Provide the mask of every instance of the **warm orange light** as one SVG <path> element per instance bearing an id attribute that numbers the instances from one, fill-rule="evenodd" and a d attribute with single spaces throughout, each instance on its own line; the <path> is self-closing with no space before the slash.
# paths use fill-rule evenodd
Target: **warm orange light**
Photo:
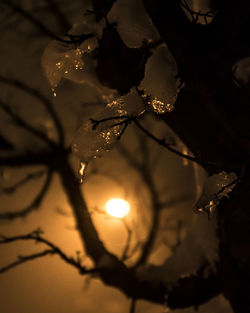
<path id="1" fill-rule="evenodd" d="M 112 198 L 114 199 L 110 199 L 106 204 L 106 211 L 110 216 L 118 218 L 122 218 L 129 214 L 130 208 L 130 204 L 126 201 L 122 199 L 118 198 Z"/>

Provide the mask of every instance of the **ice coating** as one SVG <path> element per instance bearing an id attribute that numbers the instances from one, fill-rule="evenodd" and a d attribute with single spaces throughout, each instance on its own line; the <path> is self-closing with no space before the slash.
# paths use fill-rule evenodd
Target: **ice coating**
<path id="1" fill-rule="evenodd" d="M 151 55 L 146 64 L 145 70 L 145 74 L 144 78 L 140 84 L 139 89 L 143 90 L 145 95 L 151 99 L 151 104 L 152 108 L 156 113 L 161 114 L 172 111 L 177 97 L 179 81 L 176 79 L 177 73 L 177 66 L 174 58 L 169 50 L 166 45 L 162 45 L 155 49 L 154 50 L 152 56 Z"/>
<path id="2" fill-rule="evenodd" d="M 203 192 L 197 203 L 195 207 L 195 211 L 198 212 L 202 212 L 204 211 L 210 214 L 211 214 L 216 207 L 224 196 L 226 196 L 232 191 L 236 184 L 238 179 L 236 174 L 232 172 L 233 173 L 227 173 L 223 171 L 218 174 L 215 174 L 207 178 L 203 190 Z"/>
<path id="3" fill-rule="evenodd" d="M 107 104 L 103 110 L 92 117 L 93 120 L 98 121 L 108 119 L 100 123 L 95 127 L 93 127 L 93 121 L 88 120 L 84 122 L 77 131 L 72 143 L 72 151 L 84 162 L 89 162 L 91 159 L 102 155 L 104 151 L 109 151 L 114 145 L 119 137 L 125 126 L 125 122 L 128 116 L 136 116 L 142 114 L 144 107 L 143 103 L 140 97 L 133 88 L 129 93 Z"/>
<path id="4" fill-rule="evenodd" d="M 108 15 L 108 19 L 110 23 L 118 23 L 116 28 L 120 36 L 124 42 L 128 47 L 135 48 L 140 48 L 144 40 L 150 41 L 154 41 L 160 38 L 158 33 L 146 11 L 141 0 L 117 0 L 113 5 Z"/>
<path id="5" fill-rule="evenodd" d="M 42 66 L 46 76 L 52 88 L 56 88 L 63 77 L 74 81 L 80 83 L 88 82 L 90 84 L 100 84 L 95 75 L 93 68 L 93 61 L 90 55 L 98 46 L 98 39 L 101 35 L 104 26 L 104 22 L 96 23 L 93 17 L 85 17 L 81 23 L 75 24 L 73 26 L 68 33 L 71 36 L 76 36 L 88 35 L 92 36 L 78 45 L 70 43 L 70 37 L 65 37 L 64 40 L 69 41 L 69 43 L 58 41 L 57 40 L 51 41 L 44 51 L 42 58 Z"/>

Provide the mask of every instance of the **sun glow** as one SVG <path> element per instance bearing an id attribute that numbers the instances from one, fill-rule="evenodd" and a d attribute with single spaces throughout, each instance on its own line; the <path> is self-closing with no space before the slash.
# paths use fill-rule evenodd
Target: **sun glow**
<path id="1" fill-rule="evenodd" d="M 130 204 L 126 201 L 122 199 L 118 198 L 114 198 L 109 200 L 108 200 L 106 204 L 106 211 L 110 216 L 118 218 L 122 218 L 129 214 L 130 208 Z"/>

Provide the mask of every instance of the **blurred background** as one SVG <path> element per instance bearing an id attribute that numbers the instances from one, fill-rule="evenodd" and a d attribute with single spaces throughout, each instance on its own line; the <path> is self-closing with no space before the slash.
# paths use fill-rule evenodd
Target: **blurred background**
<path id="1" fill-rule="evenodd" d="M 170 256 L 185 236 L 194 218 L 193 206 L 197 198 L 197 171 L 201 182 L 205 175 L 201 169 L 195 171 L 193 164 L 162 148 L 132 126 L 131 125 L 113 150 L 94 160 L 90 163 L 81 188 L 100 238 L 111 252 L 124 259 L 127 265 L 133 265 L 140 256 L 141 249 L 154 228 L 154 237 L 147 263 L 159 265 Z M 1 101 L 11 106 L 12 110 L 51 139 L 56 139 L 56 131 L 51 118 L 40 101 L 30 93 L 25 92 L 22 88 L 17 88 L 13 82 L 21 82 L 45 95 L 49 100 L 62 124 L 65 137 L 66 146 L 70 146 L 74 133 L 81 123 L 103 108 L 104 103 L 94 86 L 78 84 L 64 78 L 56 90 L 52 90 L 44 75 L 41 64 L 42 54 L 54 35 L 61 37 L 76 23 L 81 22 L 84 13 L 90 6 L 90 1 L 38 0 L 1 1 L 0 24 L 0 95 Z M 76 269 L 72 268 L 56 256 L 49 256 L 22 264 L 0 275 L 0 309 L 2 313 L 73 313 L 88 312 L 119 313 L 130 312 L 131 301 L 116 289 L 106 286 L 93 275 L 80 276 Z M 66 253 L 73 256 L 82 249 L 71 208 L 61 184 L 58 175 L 53 173 L 47 192 L 39 205 L 22 216 L 11 219 L 0 217 L 0 234 L 7 236 L 26 234 L 40 227 L 44 232 L 44 236 L 58 246 Z M 42 166 L 4 166 L 0 164 L 0 213 L 17 211 L 29 206 L 47 179 Z M 0 109 L 1 157 L 11 157 L 23 152 L 40 150 L 44 143 L 26 130 L 17 125 L 4 110 Z M 22 241 L 0 246 L 0 267 L 13 262 L 18 255 L 25 255 L 40 251 L 40 245 Z M 170 138 L 178 142 L 179 148 L 185 151 L 185 147 L 165 124 L 157 116 L 149 115 L 143 122 L 157 137 Z M 106 211 L 106 202 L 114 198 L 124 199 L 130 204 L 130 210 L 124 218 L 111 217 Z M 231 309 L 225 299 L 221 296 L 198 308 L 199 312 L 230 313 Z M 166 311 L 163 305 L 157 305 L 144 301 L 136 301 L 136 312 L 158 313 Z M 71 163 L 76 175 L 79 176 L 80 159 L 72 155 Z M 92 262 L 83 252 L 80 252 L 84 265 L 91 268 Z M 37 21 L 41 21 L 53 34 L 45 31 Z M 195 312 L 194 308 L 175 311 L 188 313 Z M 163 205 L 155 211 L 154 201 Z M 9 188 L 18 184 L 18 188 Z"/>

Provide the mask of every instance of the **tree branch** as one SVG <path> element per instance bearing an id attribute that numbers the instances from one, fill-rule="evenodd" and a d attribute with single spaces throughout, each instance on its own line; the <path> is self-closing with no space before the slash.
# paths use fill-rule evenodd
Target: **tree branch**
<path id="1" fill-rule="evenodd" d="M 63 145 L 64 141 L 64 132 L 62 124 L 58 117 L 57 113 L 55 111 L 51 102 L 48 98 L 47 98 L 38 90 L 29 86 L 22 82 L 18 80 L 4 77 L 0 75 L 0 82 L 7 85 L 17 88 L 23 91 L 32 96 L 38 100 L 42 103 L 52 119 L 56 128 L 58 135 L 59 140 L 59 144 Z"/>
<path id="2" fill-rule="evenodd" d="M 12 269 L 17 266 L 32 260 L 49 255 L 50 254 L 55 254 L 55 250 L 54 252 L 52 249 L 48 249 L 41 252 L 26 256 L 21 256 L 23 255 L 18 256 L 18 260 L 11 263 L 6 266 L 0 268 L 0 274 L 4 273 Z"/>
<path id="3" fill-rule="evenodd" d="M 0 106 L 5 113 L 10 116 L 15 123 L 20 127 L 26 130 L 31 134 L 35 136 L 45 142 L 51 146 L 55 146 L 55 142 L 51 140 L 42 132 L 35 128 L 29 124 L 12 110 L 7 104 L 0 100 Z"/>
<path id="4" fill-rule="evenodd" d="M 88 270 L 83 266 L 81 264 L 81 260 L 77 254 L 77 258 L 68 257 L 61 249 L 51 242 L 41 236 L 42 232 L 40 229 L 38 229 L 26 235 L 22 235 L 10 237 L 0 236 L 0 244 L 6 244 L 22 240 L 27 241 L 25 240 L 30 240 L 35 242 L 42 243 L 51 248 L 42 252 L 26 256 L 18 256 L 19 260 L 16 261 L 0 269 L 0 273 L 3 273 L 19 265 L 31 260 L 51 254 L 55 254 L 59 256 L 63 261 L 77 268 L 80 274 L 87 274 L 95 272 L 95 270 Z"/>
<path id="5" fill-rule="evenodd" d="M 33 173 L 29 174 L 24 178 L 15 184 L 9 187 L 4 188 L 1 190 L 0 188 L 0 195 L 3 194 L 9 194 L 13 193 L 19 188 L 23 185 L 34 179 L 40 178 L 46 171 L 44 170 L 40 170 L 42 171 L 37 171 Z"/>
<path id="6" fill-rule="evenodd" d="M 51 38 L 66 44 L 72 44 L 79 45 L 85 40 L 94 36 L 93 34 L 83 34 L 79 36 L 73 36 L 67 35 L 70 39 L 71 40 L 66 40 L 59 37 L 50 29 L 43 23 L 29 12 L 18 5 L 9 0 L 2 0 L 5 5 L 9 7 L 15 12 L 20 14 L 21 15 L 35 26 L 44 34 Z"/>
<path id="7" fill-rule="evenodd" d="M 45 181 L 40 191 L 37 195 L 29 205 L 23 209 L 19 210 L 20 211 L 8 212 L 0 213 L 0 219 L 11 220 L 18 218 L 27 216 L 30 213 L 36 209 L 38 209 L 42 202 L 50 186 L 52 179 L 52 170 L 49 170 Z"/>

